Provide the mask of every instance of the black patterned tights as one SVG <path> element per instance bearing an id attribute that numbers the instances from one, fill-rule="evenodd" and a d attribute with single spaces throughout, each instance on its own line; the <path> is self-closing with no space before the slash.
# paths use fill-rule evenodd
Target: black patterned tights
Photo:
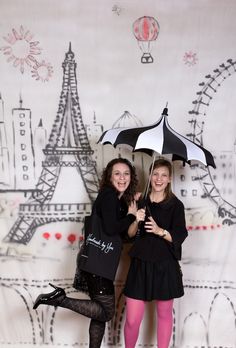
<path id="1" fill-rule="evenodd" d="M 86 272 L 82 272 L 81 275 L 84 278 L 90 298 L 91 299 L 82 299 L 70 298 L 66 296 L 62 298 L 58 306 L 66 308 L 83 315 L 91 319 L 89 329 L 89 348 L 100 348 L 101 344 L 104 334 L 105 330 L 106 322 L 111 320 L 113 318 L 115 311 L 115 305 L 114 286 L 112 281 Z"/>
<path id="2" fill-rule="evenodd" d="M 114 295 L 93 295 L 92 300 L 82 299 L 70 298 L 66 296 L 62 301 L 59 306 L 65 308 L 69 309 L 85 316 L 91 318 L 89 330 L 89 335 L 90 339 L 89 348 L 100 348 L 102 340 L 104 335 L 106 322 L 111 320 L 114 314 L 115 308 L 115 299 Z"/>

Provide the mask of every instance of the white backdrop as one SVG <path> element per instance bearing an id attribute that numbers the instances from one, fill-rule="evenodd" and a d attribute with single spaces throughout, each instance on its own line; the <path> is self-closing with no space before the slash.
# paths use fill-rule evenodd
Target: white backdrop
<path id="1" fill-rule="evenodd" d="M 236 24 L 236 2 L 232 0 L 141 0 L 137 1 L 81 0 L 1 0 L 0 5 L 0 275 L 0 347 L 88 347 L 88 319 L 68 310 L 42 306 L 35 311 L 31 308 L 38 293 L 50 291 L 48 281 L 64 287 L 69 295 L 76 297 L 85 296 L 72 289 L 76 255 L 83 237 L 82 217 L 89 212 L 91 204 L 86 173 L 82 176 L 73 150 L 84 129 L 93 152 L 92 158 L 95 162 L 93 182 L 97 182 L 102 169 L 111 158 L 120 154 L 129 157 L 137 167 L 140 178 L 140 189 L 145 181 L 145 170 L 151 159 L 140 154 L 134 156 L 127 150 L 115 150 L 110 146 L 95 144 L 103 130 L 116 126 L 147 125 L 156 122 L 168 102 L 170 125 L 178 132 L 201 144 L 214 154 L 217 169 L 185 166 L 178 162 L 174 164 L 173 190 L 185 205 L 189 236 L 183 246 L 183 259 L 181 263 L 184 276 L 185 296 L 175 302 L 172 346 L 181 348 L 236 347 L 236 319 L 235 234 L 236 212 L 235 200 L 236 158 L 235 116 L 236 54 L 235 44 Z M 116 283 L 117 301 L 116 317 L 107 326 L 103 346 L 123 347 L 123 329 L 125 309 L 122 291 L 129 260 L 127 254 L 129 245 L 125 245 Z M 159 23 L 160 31 L 157 39 L 149 43 L 153 62 L 141 63 L 143 51 L 133 32 L 133 21 L 144 16 L 151 16 Z M 148 304 L 137 347 L 156 347 L 155 314 L 153 306 Z M 76 79 L 69 81 L 73 91 L 70 97 L 63 94 L 66 88 L 66 67 L 71 61 L 76 70 Z M 43 152 L 47 145 L 62 141 L 64 129 L 69 129 L 67 146 L 59 151 Z M 78 92 L 79 101 L 70 108 L 69 99 L 74 92 Z M 77 119 L 79 131 L 74 135 L 69 131 L 76 128 L 71 119 Z M 60 118 L 65 120 L 64 126 L 59 128 Z M 88 148 L 83 147 L 84 153 L 88 155 Z M 71 114 L 74 106 L 78 114 Z"/>

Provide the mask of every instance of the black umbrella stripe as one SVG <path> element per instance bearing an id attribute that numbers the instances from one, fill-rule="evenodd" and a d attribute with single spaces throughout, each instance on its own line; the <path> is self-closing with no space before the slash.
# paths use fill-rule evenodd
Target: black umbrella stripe
<path id="1" fill-rule="evenodd" d="M 121 131 L 117 137 L 116 142 L 115 140 L 114 145 L 115 147 L 120 144 L 127 144 L 134 148 L 138 139 L 139 135 L 148 130 L 156 127 L 160 122 L 158 122 L 155 124 L 150 126 L 142 127 L 132 128 L 125 130 Z"/>
<path id="2" fill-rule="evenodd" d="M 185 145 L 174 133 L 174 132 L 167 128 L 166 123 L 164 120 L 163 129 L 163 136 L 164 134 L 163 140 L 164 138 L 163 143 L 162 154 L 174 154 L 178 155 L 186 160 L 187 160 L 187 150 Z"/>

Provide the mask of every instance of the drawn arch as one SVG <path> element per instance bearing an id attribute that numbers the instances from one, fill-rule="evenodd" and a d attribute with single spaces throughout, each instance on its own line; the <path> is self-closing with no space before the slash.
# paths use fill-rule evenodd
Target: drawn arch
<path id="1" fill-rule="evenodd" d="M 205 224 L 209 225 L 213 222 L 216 222 L 216 216 L 215 212 L 214 212 L 210 209 L 205 211 L 204 212 L 201 217 L 201 219 L 204 223 L 205 221 Z"/>
<path id="2" fill-rule="evenodd" d="M 217 293 L 212 300 L 209 312 L 208 325 L 208 336 L 209 346 L 234 347 L 236 346 L 236 312 L 233 303 L 227 295 L 223 293 Z"/>
<path id="3" fill-rule="evenodd" d="M 205 321 L 201 314 L 197 312 L 192 312 L 185 318 L 181 334 L 180 345 L 182 348 L 193 347 L 206 347 L 210 345 L 208 345 L 207 336 L 207 326 Z"/>
<path id="4" fill-rule="evenodd" d="M 1 304 L 1 313 L 4 313 L 4 316 L 0 316 L 0 322 L 0 327 L 4 327 L 6 322 L 11 323 L 14 317 L 14 328 L 15 338 L 16 344 L 27 341 L 30 344 L 36 344 L 36 330 L 30 308 L 28 304 L 25 296 L 16 288 L 16 284 L 7 285 L 2 282 L 0 284 L 3 300 Z M 12 342 L 11 330 L 7 332 L 11 335 L 9 337 L 5 337 L 5 342 Z M 28 292 L 22 285 L 20 290 L 25 290 Z M 22 330 L 22 324 L 24 321 L 24 330 Z M 31 342 L 29 341 L 29 337 L 31 337 Z M 23 300 L 23 305 L 21 304 Z M 4 323 L 1 322 L 4 321 Z M 18 335 L 18 337 L 15 336 Z"/>

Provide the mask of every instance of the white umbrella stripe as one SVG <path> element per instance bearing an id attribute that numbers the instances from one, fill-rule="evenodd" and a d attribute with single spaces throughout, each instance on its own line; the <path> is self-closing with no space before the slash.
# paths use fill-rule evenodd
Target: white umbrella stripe
<path id="1" fill-rule="evenodd" d="M 163 131 L 163 127 L 162 127 L 164 120 L 164 118 L 163 118 L 160 124 L 160 128 L 153 128 L 143 132 L 143 133 L 140 134 L 135 145 L 134 150 L 142 149 L 147 147 L 147 138 L 148 140 L 149 148 L 161 154 L 162 152 L 164 136 Z"/>
<path id="2" fill-rule="evenodd" d="M 207 165 L 205 155 L 202 149 L 196 144 L 192 142 L 183 136 L 176 132 L 170 127 L 168 123 L 166 123 L 167 128 L 173 133 L 174 133 L 176 137 L 177 137 L 183 142 L 186 147 L 187 155 L 187 159 L 188 161 L 197 159 L 205 165 Z"/>

